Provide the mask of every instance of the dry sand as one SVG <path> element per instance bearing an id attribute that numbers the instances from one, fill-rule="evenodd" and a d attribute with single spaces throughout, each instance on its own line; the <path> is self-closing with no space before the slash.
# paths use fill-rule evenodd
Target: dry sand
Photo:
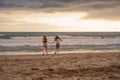
<path id="1" fill-rule="evenodd" d="M 55 55 L 51 54 L 42 56 L 40 55 L 23 55 L 15 56 L 11 55 L 7 56 L 0 56 L 0 80 L 120 80 L 120 53 L 118 52 L 114 52 L 116 53 L 94 53 L 68 54 L 63 54 Z"/>

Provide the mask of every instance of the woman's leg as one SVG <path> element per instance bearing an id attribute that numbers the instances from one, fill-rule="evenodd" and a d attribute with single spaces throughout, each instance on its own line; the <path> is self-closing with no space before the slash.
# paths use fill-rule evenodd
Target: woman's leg
<path id="1" fill-rule="evenodd" d="M 57 54 L 57 48 L 56 46 L 55 54 Z"/>
<path id="2" fill-rule="evenodd" d="M 48 54 L 48 50 L 46 46 L 45 49 L 46 54 Z"/>
<path id="3" fill-rule="evenodd" d="M 59 48 L 57 46 L 55 54 L 59 54 Z"/>
<path id="4" fill-rule="evenodd" d="M 43 56 L 45 53 L 45 47 L 43 47 Z"/>
<path id="5" fill-rule="evenodd" d="M 57 54 L 59 54 L 59 48 L 57 48 Z"/>

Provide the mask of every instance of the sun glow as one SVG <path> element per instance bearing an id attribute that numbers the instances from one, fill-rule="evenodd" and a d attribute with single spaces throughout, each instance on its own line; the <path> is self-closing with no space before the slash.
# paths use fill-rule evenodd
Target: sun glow
<path id="1" fill-rule="evenodd" d="M 4 18 L 5 17 L 9 17 L 9 19 L 13 22 L 7 22 L 8 24 L 8 26 L 10 26 L 16 30 L 20 31 L 20 30 L 39 31 L 96 31 L 94 32 L 99 31 L 120 31 L 120 24 L 118 20 L 118 22 L 116 21 L 111 22 L 113 21 L 96 20 L 94 19 L 83 19 L 88 15 L 87 13 L 75 12 L 56 12 L 52 13 L 38 12 L 34 12 L 30 11 L 29 13 L 27 12 L 17 12 L 17 14 L 13 13 L 10 13 L 13 15 L 8 15 L 4 16 L 4 14 L 2 14 Z M 2 30 L 6 30 L 8 29 L 12 30 L 11 28 L 7 28 L 6 24 L 2 24 L 4 23 L 0 24 L 3 25 Z"/>
<path id="2" fill-rule="evenodd" d="M 34 14 L 28 15 L 27 16 L 20 18 L 22 19 L 18 19 L 18 21 L 24 21 L 28 23 L 39 23 L 54 24 L 59 25 L 63 24 L 66 25 L 68 23 L 73 23 L 77 20 L 78 20 L 83 17 L 87 15 L 84 13 L 78 13 L 80 12 L 76 13 L 72 13 L 74 12 L 68 13 L 64 13 L 66 12 L 62 13 L 54 13 L 50 14 L 50 13 L 39 14 L 35 15 L 37 14 L 32 15 Z"/>
<path id="3" fill-rule="evenodd" d="M 49 14 L 51 13 L 42 14 L 32 15 L 34 14 L 30 15 L 29 15 L 20 19 L 17 20 L 22 21 L 28 23 L 35 23 L 39 24 L 40 23 L 50 25 L 56 26 L 66 29 L 70 28 L 68 29 L 72 31 L 76 30 L 74 31 L 81 31 L 79 30 L 84 31 L 94 31 L 92 30 L 97 31 L 101 30 L 103 31 L 107 31 L 108 28 L 110 31 L 118 30 L 118 28 L 120 24 L 119 22 L 114 22 L 95 20 L 89 19 L 91 20 L 87 19 L 83 19 L 81 18 L 87 16 L 87 14 L 85 13 L 81 13 L 77 12 L 79 13 L 75 12 L 76 13 L 71 12 L 73 13 L 55 13 Z"/>

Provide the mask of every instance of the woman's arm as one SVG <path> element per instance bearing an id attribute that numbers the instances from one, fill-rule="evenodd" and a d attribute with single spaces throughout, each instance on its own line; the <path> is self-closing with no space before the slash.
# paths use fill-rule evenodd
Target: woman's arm
<path id="1" fill-rule="evenodd" d="M 56 43 L 54 42 L 56 41 L 52 42 L 47 42 L 50 44 Z"/>
<path id="2" fill-rule="evenodd" d="M 62 39 L 60 38 L 61 43 L 62 41 Z"/>
<path id="3" fill-rule="evenodd" d="M 52 44 L 56 42 L 54 41 L 52 42 L 50 43 Z"/>

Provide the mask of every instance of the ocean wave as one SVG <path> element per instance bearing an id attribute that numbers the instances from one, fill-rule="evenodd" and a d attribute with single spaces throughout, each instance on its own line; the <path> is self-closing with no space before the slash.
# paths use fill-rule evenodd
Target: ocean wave
<path id="1" fill-rule="evenodd" d="M 100 51 L 105 50 L 120 50 L 120 44 L 110 44 L 108 45 L 71 45 L 73 46 L 67 45 L 61 45 L 61 50 L 64 51 L 77 51 L 81 49 L 84 50 L 102 50 Z M 41 46 L 35 46 L 26 45 L 22 46 L 0 46 L 0 51 L 42 51 L 43 49 L 43 47 Z M 54 51 L 55 49 L 55 45 L 51 45 L 49 46 L 48 47 L 49 52 L 50 51 Z"/>

